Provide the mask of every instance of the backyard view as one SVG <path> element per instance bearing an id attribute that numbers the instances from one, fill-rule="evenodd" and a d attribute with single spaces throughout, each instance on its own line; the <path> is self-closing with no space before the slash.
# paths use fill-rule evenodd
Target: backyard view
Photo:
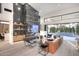
<path id="1" fill-rule="evenodd" d="M 78 35 L 79 33 L 79 24 L 78 23 L 75 23 L 71 24 L 64 24 L 52 25 L 48 25 L 48 32 L 53 32 L 51 33 L 60 32 L 66 32 L 73 33 Z"/>

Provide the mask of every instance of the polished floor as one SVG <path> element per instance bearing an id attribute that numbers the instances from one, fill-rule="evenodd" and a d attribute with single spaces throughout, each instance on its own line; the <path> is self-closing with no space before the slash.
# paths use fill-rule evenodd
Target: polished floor
<path id="1" fill-rule="evenodd" d="M 38 49 L 38 45 L 34 46 L 35 47 L 25 46 L 23 41 L 19 41 L 21 42 L 17 42 L 13 45 L 11 45 L 9 44 L 4 42 L 0 42 L 0 56 L 43 56 L 37 52 L 40 50 Z M 56 53 L 53 54 L 49 53 L 48 52 L 47 56 L 79 56 L 79 51 L 74 48 L 69 42 L 65 41 L 64 40 L 61 46 L 60 46 L 56 52 Z"/>

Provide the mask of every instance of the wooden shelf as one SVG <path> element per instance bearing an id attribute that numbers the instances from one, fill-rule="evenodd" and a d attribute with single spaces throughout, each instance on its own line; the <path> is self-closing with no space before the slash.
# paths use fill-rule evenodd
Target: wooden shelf
<path id="1" fill-rule="evenodd" d="M 23 34 L 25 31 L 24 25 L 25 27 L 25 25 L 20 22 L 21 23 L 14 22 L 13 26 L 14 26 L 13 30 L 14 32 L 14 36 L 21 35 L 25 35 Z"/>
<path id="2" fill-rule="evenodd" d="M 15 35 L 17 36 L 13 36 L 13 41 L 15 42 L 22 41 L 25 37 L 25 35 Z"/>
<path id="3" fill-rule="evenodd" d="M 26 30 L 24 29 L 13 29 L 18 31 L 19 30 Z"/>
<path id="4" fill-rule="evenodd" d="M 14 25 L 19 26 L 23 26 L 23 24 L 21 23 L 17 24 L 19 23 L 14 22 L 13 26 Z"/>

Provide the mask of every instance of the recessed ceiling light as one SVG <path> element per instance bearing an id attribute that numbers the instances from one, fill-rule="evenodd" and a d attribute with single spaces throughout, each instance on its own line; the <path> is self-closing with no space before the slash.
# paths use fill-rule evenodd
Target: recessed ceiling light
<path id="1" fill-rule="evenodd" d="M 20 6 L 19 8 L 18 6 L 18 10 L 21 10 Z"/>

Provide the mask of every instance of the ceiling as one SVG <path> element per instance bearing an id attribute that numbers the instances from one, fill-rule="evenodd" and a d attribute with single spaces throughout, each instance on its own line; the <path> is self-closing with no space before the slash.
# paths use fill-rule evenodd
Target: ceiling
<path id="1" fill-rule="evenodd" d="M 39 11 L 40 16 L 44 16 L 43 17 L 47 15 L 47 14 L 53 12 L 51 13 L 65 9 L 71 8 L 72 6 L 72 8 L 78 6 L 79 4 L 77 3 L 28 3 L 37 10 Z"/>

